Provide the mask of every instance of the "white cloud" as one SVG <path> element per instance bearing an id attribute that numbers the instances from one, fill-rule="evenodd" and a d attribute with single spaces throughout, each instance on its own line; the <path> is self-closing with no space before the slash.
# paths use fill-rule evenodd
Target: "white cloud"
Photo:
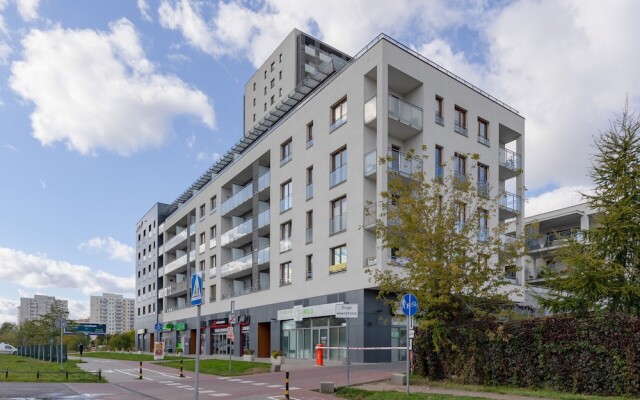
<path id="1" fill-rule="evenodd" d="M 582 194 L 593 194 L 593 188 L 586 186 L 564 186 L 541 194 L 535 197 L 529 198 L 525 208 L 525 212 L 527 217 L 579 204 L 586 202 Z"/>
<path id="2" fill-rule="evenodd" d="M 67 298 L 60 298 L 68 301 L 69 315 L 69 319 L 73 320 L 89 318 L 90 314 L 90 300 L 79 300 Z"/>
<path id="3" fill-rule="evenodd" d="M 118 293 L 134 291 L 135 281 L 134 276 L 126 277 L 116 276 L 102 270 L 94 270 L 86 266 L 73 264 L 63 261 L 53 260 L 45 256 L 29 254 L 13 249 L 0 247 L 0 280 L 11 282 L 30 289 L 56 288 L 61 289 L 78 289 L 86 295 L 97 294 L 104 292 L 113 292 Z"/>
<path id="4" fill-rule="evenodd" d="M 18 149 L 14 146 L 10 144 L 6 144 L 5 143 L 4 148 L 12 151 L 18 151 Z"/>
<path id="5" fill-rule="evenodd" d="M 186 139 L 186 141 L 187 147 L 191 149 L 195 145 L 196 139 L 196 138 L 195 134 L 192 134 L 191 136 Z"/>
<path id="6" fill-rule="evenodd" d="M 196 160 L 199 162 L 209 162 L 213 163 L 217 162 L 220 158 L 222 156 L 218 153 L 214 153 L 210 154 L 205 152 L 198 152 L 196 155 Z"/>
<path id="7" fill-rule="evenodd" d="M 122 261 L 126 263 L 131 263 L 134 259 L 135 249 L 111 237 L 104 238 L 94 237 L 85 242 L 84 242 L 79 245 L 79 250 L 99 252 L 107 253 L 110 259 Z"/>
<path id="8" fill-rule="evenodd" d="M 0 65 L 7 65 L 9 56 L 12 52 L 12 48 L 5 42 L 0 40 Z M 0 30 L 2 29 L 1 24 L 2 22 L 0 20 Z"/>
<path id="9" fill-rule="evenodd" d="M 37 11 L 39 4 L 40 0 L 16 0 L 16 4 L 18 12 L 21 18 L 25 21 L 30 21 L 38 18 L 38 11 Z"/>
<path id="10" fill-rule="evenodd" d="M 17 94 L 36 105 L 31 117 L 33 136 L 46 146 L 61 140 L 71 149 L 86 155 L 95 153 L 97 149 L 105 149 L 123 155 L 128 155 L 145 148 L 161 146 L 168 137 L 173 116 L 189 114 L 199 118 L 201 122 L 211 128 L 215 125 L 214 112 L 205 94 L 189 87 L 177 77 L 155 73 L 153 65 L 146 59 L 134 26 L 125 18 L 111 24 L 109 32 L 55 28 L 49 31 L 33 30 L 23 39 L 23 60 L 12 62 L 10 86 Z"/>
<path id="11" fill-rule="evenodd" d="M 19 301 L 7 299 L 0 298 L 0 324 L 6 322 L 17 323 L 17 308 L 19 305 Z"/>
<path id="12" fill-rule="evenodd" d="M 137 6 L 140 12 L 143 19 L 149 22 L 152 22 L 153 20 L 149 13 L 149 6 L 146 0 L 137 0 Z"/>

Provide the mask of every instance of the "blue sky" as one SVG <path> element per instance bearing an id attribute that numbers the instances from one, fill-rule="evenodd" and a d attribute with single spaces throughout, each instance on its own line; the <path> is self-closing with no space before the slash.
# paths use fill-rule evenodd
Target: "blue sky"
<path id="1" fill-rule="evenodd" d="M 15 308 L 20 297 L 47 294 L 70 300 L 71 318 L 88 317 L 89 296 L 106 291 L 133 296 L 134 223 L 157 201 L 171 202 L 242 136 L 243 86 L 263 60 L 294 27 L 313 34 L 337 48 L 354 55 L 380 32 L 385 32 L 519 110 L 526 119 L 526 143 L 525 166 L 529 214 L 580 201 L 576 191 L 591 187 L 586 175 L 590 161 L 592 136 L 607 128 L 614 113 L 619 113 L 628 97 L 631 109 L 638 109 L 640 81 L 637 75 L 640 29 L 634 20 L 640 10 L 640 2 L 583 0 L 437 1 L 278 1 L 215 2 L 188 0 L 87 1 L 83 0 L 0 0 L 0 321 L 15 321 Z"/>

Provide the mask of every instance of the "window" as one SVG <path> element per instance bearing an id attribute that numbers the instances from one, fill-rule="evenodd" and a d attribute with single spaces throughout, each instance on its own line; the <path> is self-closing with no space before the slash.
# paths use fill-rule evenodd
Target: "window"
<path id="1" fill-rule="evenodd" d="M 271 63 L 270 70 L 273 71 L 275 70 L 275 61 Z"/>
<path id="2" fill-rule="evenodd" d="M 265 85 L 264 90 L 264 95 L 268 94 L 267 93 L 267 88 Z"/>
<path id="3" fill-rule="evenodd" d="M 400 147 L 396 146 L 397 145 L 392 145 L 390 150 L 391 156 L 391 162 L 390 166 L 393 171 L 400 172 Z"/>
<path id="4" fill-rule="evenodd" d="M 210 198 L 210 212 L 212 213 L 216 211 L 217 207 L 217 196 L 214 196 Z"/>
<path id="5" fill-rule="evenodd" d="M 253 117 L 253 122 L 257 121 L 256 120 L 256 115 L 254 112 Z"/>
<path id="6" fill-rule="evenodd" d="M 256 87 L 256 82 L 254 82 L 253 85 L 253 90 L 255 93 Z"/>
<path id="7" fill-rule="evenodd" d="M 200 218 L 201 218 L 205 217 L 206 213 L 205 215 L 205 204 L 202 204 L 200 207 Z"/>
<path id="8" fill-rule="evenodd" d="M 340 272 L 346 271 L 347 267 L 347 249 L 346 244 L 330 249 L 330 260 L 331 264 L 329 268 L 329 273 L 332 274 Z"/>
<path id="9" fill-rule="evenodd" d="M 307 124 L 306 133 L 306 148 L 313 146 L 313 121 L 312 121 Z"/>
<path id="10" fill-rule="evenodd" d="M 255 108 L 256 104 L 256 100 L 257 99 L 253 98 L 253 105 Z"/>
<path id="11" fill-rule="evenodd" d="M 292 182 L 291 180 L 281 185 L 281 192 L 280 211 L 283 212 L 288 210 L 292 208 Z"/>
<path id="12" fill-rule="evenodd" d="M 466 221 L 466 204 L 462 203 L 458 203 L 456 209 L 457 207 L 456 211 L 457 215 L 455 229 L 457 233 L 461 233 L 463 229 L 464 225 Z"/>
<path id="13" fill-rule="evenodd" d="M 215 225 L 210 228 L 210 239 L 216 239 L 217 235 L 217 226 Z"/>
<path id="14" fill-rule="evenodd" d="M 199 262 L 199 271 L 205 271 L 205 261 L 203 260 Z"/>
<path id="15" fill-rule="evenodd" d="M 141 235 L 139 233 L 138 235 L 138 241 L 142 240 L 141 239 Z"/>
<path id="16" fill-rule="evenodd" d="M 267 109 L 267 104 L 265 101 L 264 106 L 264 111 L 268 110 Z"/>
<path id="17" fill-rule="evenodd" d="M 275 87 L 275 79 L 276 78 L 272 79 L 270 83 L 270 87 L 273 88 Z"/>
<path id="18" fill-rule="evenodd" d="M 347 200 L 346 196 L 344 196 L 331 202 L 331 211 L 330 230 L 330 234 L 334 234 L 342 232 L 346 230 L 347 210 Z"/>
<path id="19" fill-rule="evenodd" d="M 466 156 L 460 154 L 455 152 L 454 157 L 454 178 L 457 184 L 463 183 L 467 181 L 466 170 Z"/>
<path id="20" fill-rule="evenodd" d="M 478 169 L 477 186 L 478 194 L 485 198 L 489 196 L 489 192 L 488 173 L 489 167 L 481 163 L 478 163 Z"/>
<path id="21" fill-rule="evenodd" d="M 290 161 L 292 157 L 292 139 L 290 138 L 281 144 L 281 160 L 280 165 L 282 166 Z"/>
<path id="22" fill-rule="evenodd" d="M 478 118 L 478 142 L 487 146 L 491 145 L 490 144 L 489 137 L 489 125 L 488 121 L 481 119 L 483 118 Z"/>
<path id="23" fill-rule="evenodd" d="M 279 71 L 279 80 L 282 80 L 282 71 Z"/>
<path id="24" fill-rule="evenodd" d="M 439 96 L 436 95 L 435 100 L 435 122 L 439 124 L 444 126 L 443 109 L 443 98 Z"/>
<path id="25" fill-rule="evenodd" d="M 281 240 L 280 243 L 280 252 L 290 251 L 292 247 L 291 234 L 292 227 L 292 223 L 293 222 L 289 221 L 281 224 L 280 235 Z"/>
<path id="26" fill-rule="evenodd" d="M 281 63 L 283 59 L 283 56 L 281 52 L 279 55 L 279 62 Z"/>
<path id="27" fill-rule="evenodd" d="M 307 255 L 306 258 L 306 264 L 305 271 L 306 279 L 309 280 L 313 279 L 313 255 Z"/>
<path id="28" fill-rule="evenodd" d="M 216 255 L 212 255 L 211 257 L 210 255 L 210 268 L 212 269 L 217 267 L 217 257 Z"/>
<path id="29" fill-rule="evenodd" d="M 215 302 L 217 293 L 216 292 L 216 285 L 210 285 L 209 296 L 209 302 Z"/>
<path id="30" fill-rule="evenodd" d="M 199 238 L 199 244 L 201 245 L 205 244 L 206 236 L 205 232 L 201 232 L 203 233 L 200 233 Z"/>
<path id="31" fill-rule="evenodd" d="M 275 95 L 272 95 L 270 98 L 270 104 L 273 105 L 275 101 Z"/>
<path id="32" fill-rule="evenodd" d="M 331 122 L 330 131 L 333 131 L 338 128 L 342 125 L 347 122 L 347 98 L 345 97 L 333 106 L 331 108 Z"/>
<path id="33" fill-rule="evenodd" d="M 443 153 L 443 147 L 436 145 L 435 150 L 435 179 L 441 181 L 443 180 L 444 176 Z"/>
<path id="34" fill-rule="evenodd" d="M 267 70 L 265 70 L 264 73 L 264 77 L 266 80 L 267 76 Z"/>
<path id="35" fill-rule="evenodd" d="M 288 262 L 280 264 L 280 286 L 289 285 L 292 283 L 292 273 L 291 262 Z"/>
<path id="36" fill-rule="evenodd" d="M 330 188 L 344 182 L 347 178 L 347 151 L 346 147 L 345 147 L 331 154 L 331 157 Z"/>
<path id="37" fill-rule="evenodd" d="M 479 222 L 477 238 L 478 240 L 483 242 L 488 240 L 489 236 L 488 222 L 489 216 L 488 211 L 483 209 L 478 210 L 479 216 Z"/>
<path id="38" fill-rule="evenodd" d="M 279 88 L 278 91 L 279 97 L 282 97 L 282 88 Z"/>
<path id="39" fill-rule="evenodd" d="M 312 198 L 313 198 L 313 166 L 311 166 L 307 168 L 306 175 L 306 199 L 308 200 Z"/>
<path id="40" fill-rule="evenodd" d="M 311 210 L 307 212 L 306 217 L 306 243 L 308 244 L 313 242 L 313 210 Z"/>
<path id="41" fill-rule="evenodd" d="M 468 136 L 467 130 L 466 111 L 462 108 L 458 106 L 455 106 L 454 121 L 454 131 L 465 136 Z"/>

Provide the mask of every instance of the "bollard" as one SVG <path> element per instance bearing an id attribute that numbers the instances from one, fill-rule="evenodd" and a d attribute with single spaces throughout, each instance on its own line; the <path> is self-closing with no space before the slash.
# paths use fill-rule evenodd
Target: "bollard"
<path id="1" fill-rule="evenodd" d="M 323 354 L 322 345 L 321 343 L 316 345 L 316 365 L 319 366 L 323 366 Z"/>
<path id="2" fill-rule="evenodd" d="M 180 375 L 178 375 L 182 378 L 184 378 L 185 377 L 183 373 L 183 361 L 181 358 L 180 363 Z"/>
<path id="3" fill-rule="evenodd" d="M 290 399 L 289 392 L 289 371 L 286 371 L 285 376 L 285 399 L 288 400 Z"/>
<path id="4" fill-rule="evenodd" d="M 143 379 L 142 372 L 142 361 L 140 361 L 139 366 L 140 364 L 139 373 L 139 379 L 141 380 Z"/>
<path id="5" fill-rule="evenodd" d="M 65 379 L 68 380 L 68 371 L 65 371 Z"/>
<path id="6" fill-rule="evenodd" d="M 7 370 L 6 369 L 5 375 L 5 379 L 8 379 L 8 375 L 9 371 Z"/>
<path id="7" fill-rule="evenodd" d="M 98 378 L 100 382 L 101 380 L 101 369 L 99 369 L 98 374 Z"/>
<path id="8" fill-rule="evenodd" d="M 38 380 L 39 378 L 39 376 L 40 374 L 38 369 L 36 376 Z"/>

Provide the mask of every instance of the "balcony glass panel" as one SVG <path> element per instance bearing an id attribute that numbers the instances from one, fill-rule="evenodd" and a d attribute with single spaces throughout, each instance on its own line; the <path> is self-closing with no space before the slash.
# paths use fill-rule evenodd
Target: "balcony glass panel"
<path id="1" fill-rule="evenodd" d="M 307 228 L 306 231 L 306 243 L 310 243 L 313 242 L 313 228 Z"/>
<path id="2" fill-rule="evenodd" d="M 479 196 L 486 198 L 488 198 L 490 193 L 490 187 L 489 182 L 483 181 L 478 181 L 477 184 L 477 191 Z"/>
<path id="3" fill-rule="evenodd" d="M 285 157 L 281 159 L 280 164 L 282 166 L 290 161 L 291 161 L 292 157 L 292 153 L 290 153 L 283 156 Z"/>
<path id="4" fill-rule="evenodd" d="M 347 224 L 347 212 L 342 214 L 334 217 L 330 219 L 330 234 L 333 234 L 341 232 L 346 230 Z"/>
<path id="5" fill-rule="evenodd" d="M 408 159 L 406 154 L 401 152 L 396 152 L 389 149 L 388 156 L 392 158 L 391 162 L 388 163 L 389 169 L 398 173 L 404 176 L 409 176 L 415 173 L 422 171 L 422 160 L 416 157 L 409 157 Z"/>
<path id="6" fill-rule="evenodd" d="M 344 114 L 341 118 L 334 121 L 330 126 L 330 132 L 334 131 L 335 130 L 347 122 L 347 114 Z"/>
<path id="7" fill-rule="evenodd" d="M 444 178 L 444 166 L 442 165 L 436 165 L 435 168 L 435 179 L 442 181 Z"/>
<path id="8" fill-rule="evenodd" d="M 194 223 L 190 225 L 189 235 L 195 235 L 195 232 L 196 224 Z"/>
<path id="9" fill-rule="evenodd" d="M 289 195 L 284 198 L 280 200 L 280 211 L 283 212 L 288 210 L 292 208 L 292 195 Z"/>
<path id="10" fill-rule="evenodd" d="M 347 177 L 347 165 L 346 163 L 341 165 L 341 166 L 330 172 L 330 185 L 331 187 L 335 186 L 340 183 L 346 181 Z"/>
<path id="11" fill-rule="evenodd" d="M 376 203 L 364 208 L 364 227 L 370 227 L 375 225 L 377 221 L 377 207 Z"/>
<path id="12" fill-rule="evenodd" d="M 209 242 L 209 248 L 211 249 L 216 247 L 217 245 L 217 239 L 214 237 L 215 238 L 211 238 Z"/>
<path id="13" fill-rule="evenodd" d="M 481 242 L 485 242 L 489 240 L 489 229 L 487 228 L 479 228 L 477 234 L 477 240 Z"/>
<path id="14" fill-rule="evenodd" d="M 435 111 L 435 122 L 439 124 L 440 125 L 444 126 L 444 120 L 442 115 L 439 111 Z"/>
<path id="15" fill-rule="evenodd" d="M 252 254 L 248 254 L 235 260 L 229 262 L 221 266 L 221 277 L 226 277 L 235 273 L 243 271 L 249 269 L 251 269 L 252 265 Z"/>
<path id="16" fill-rule="evenodd" d="M 522 167 L 521 156 L 513 151 L 507 149 L 500 146 L 499 151 L 499 160 L 500 166 L 507 168 L 514 171 Z"/>
<path id="17" fill-rule="evenodd" d="M 270 247 L 265 247 L 267 248 L 260 249 L 258 252 L 258 264 L 262 264 L 267 263 L 270 261 Z"/>
<path id="18" fill-rule="evenodd" d="M 467 128 L 461 125 L 458 121 L 454 121 L 454 131 L 457 133 L 468 137 L 468 133 Z"/>
<path id="19" fill-rule="evenodd" d="M 270 187 L 270 171 L 268 171 L 260 176 L 258 179 L 258 191 L 261 191 L 269 187 Z"/>
<path id="20" fill-rule="evenodd" d="M 422 130 L 422 109 L 404 100 L 391 95 L 389 95 L 389 116 L 397 119 L 417 129 Z"/>
<path id="21" fill-rule="evenodd" d="M 165 245 L 166 249 L 169 250 L 174 247 L 179 243 L 183 241 L 187 238 L 187 233 L 186 229 L 185 229 L 169 240 L 167 242 Z"/>
<path id="22" fill-rule="evenodd" d="M 217 267 L 213 267 L 209 269 L 209 275 L 208 273 L 209 278 L 212 278 L 216 276 L 217 274 Z"/>
<path id="23" fill-rule="evenodd" d="M 265 211 L 261 212 L 258 216 L 258 228 L 265 227 L 263 226 L 269 225 L 270 221 L 270 209 L 266 209 Z"/>
<path id="24" fill-rule="evenodd" d="M 235 194 L 229 198 L 229 199 L 222 203 L 221 208 L 223 214 L 226 214 L 243 203 L 248 200 L 253 196 L 252 188 L 252 184 L 251 182 L 245 186 L 245 187 Z"/>
<path id="25" fill-rule="evenodd" d="M 165 273 L 170 273 L 177 269 L 186 265 L 187 263 L 187 256 L 186 254 L 169 263 L 164 267 L 165 269 Z"/>
<path id="26" fill-rule="evenodd" d="M 518 195 L 508 192 L 502 192 L 501 194 L 499 203 L 501 208 L 514 213 L 520 213 L 522 210 L 522 199 Z"/>
<path id="27" fill-rule="evenodd" d="M 465 173 L 461 171 L 455 170 L 454 173 L 454 183 L 457 184 L 462 184 L 467 182 L 468 181 L 468 177 Z"/>
<path id="28" fill-rule="evenodd" d="M 284 252 L 292 249 L 292 242 L 291 238 L 287 238 L 280 241 L 280 252 Z"/>
<path id="29" fill-rule="evenodd" d="M 306 199 L 308 200 L 312 198 L 313 196 L 313 185 L 312 183 L 306 185 Z"/>
<path id="30" fill-rule="evenodd" d="M 226 232 L 221 235 L 221 245 L 225 246 L 234 241 L 246 235 L 251 233 L 253 228 L 253 223 L 251 218 L 230 230 Z"/>
<path id="31" fill-rule="evenodd" d="M 477 140 L 480 143 L 487 146 L 490 146 L 490 142 L 489 138 L 482 136 L 478 135 Z"/>
<path id="32" fill-rule="evenodd" d="M 376 172 L 377 168 L 377 152 L 378 151 L 374 150 L 365 155 L 364 160 L 364 176 L 368 176 Z"/>
<path id="33" fill-rule="evenodd" d="M 372 97 L 372 98 L 365 102 L 364 107 L 364 122 L 367 123 L 377 118 L 377 113 L 376 96 Z"/>
<path id="34" fill-rule="evenodd" d="M 206 250 L 206 243 L 203 243 L 199 245 L 199 254 L 201 254 L 205 252 Z"/>

